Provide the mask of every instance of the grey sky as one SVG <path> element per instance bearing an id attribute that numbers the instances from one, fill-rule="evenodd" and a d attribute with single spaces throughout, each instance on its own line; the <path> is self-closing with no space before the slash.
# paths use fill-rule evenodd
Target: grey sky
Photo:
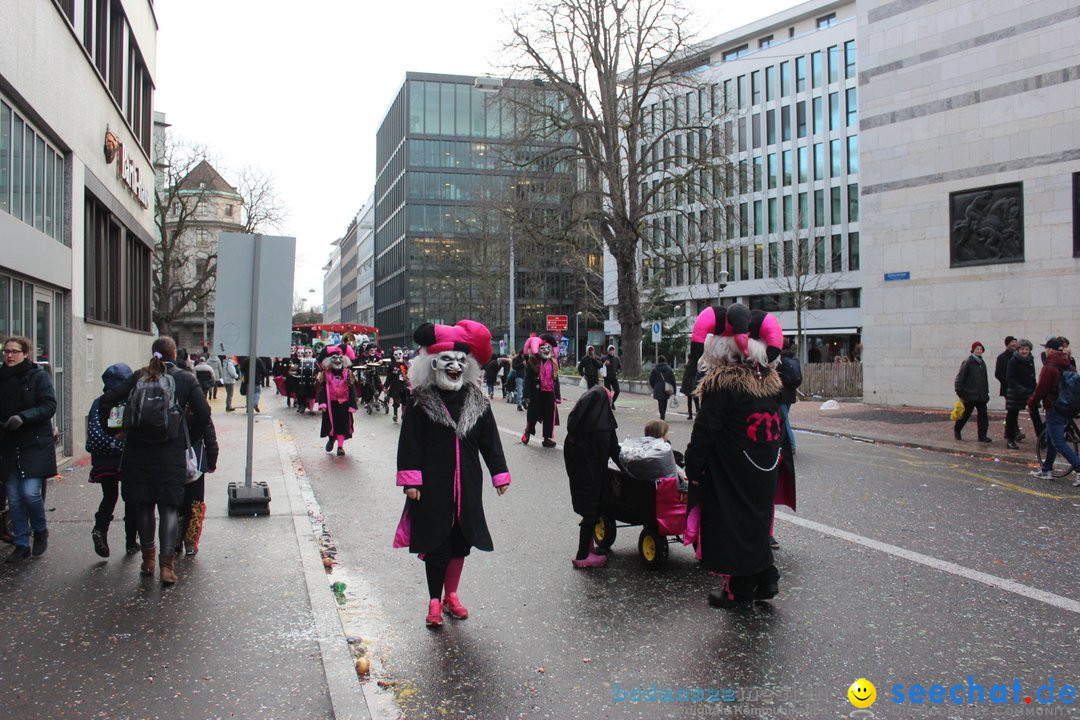
<path id="1" fill-rule="evenodd" d="M 207 146 L 224 178 L 235 182 L 235 171 L 250 164 L 270 174 L 290 214 L 281 232 L 298 237 L 295 291 L 320 304 L 323 271 L 333 241 L 341 236 L 374 187 L 375 132 L 408 70 L 472 75 L 498 72 L 499 52 L 508 34 L 504 14 L 522 5 L 515 0 L 399 1 L 322 0 L 306 3 L 284 0 L 159 0 L 154 4 L 159 23 L 155 109 L 166 113 L 173 132 L 182 139 Z M 763 0 L 747 3 L 688 0 L 684 3 L 700 22 L 699 39 L 713 36 L 798 4 L 789 0 Z"/>

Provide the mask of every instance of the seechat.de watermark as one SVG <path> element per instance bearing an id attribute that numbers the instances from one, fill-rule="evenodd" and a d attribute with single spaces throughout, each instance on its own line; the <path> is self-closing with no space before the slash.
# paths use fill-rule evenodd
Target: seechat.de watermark
<path id="1" fill-rule="evenodd" d="M 1038 686 L 1034 691 L 1024 689 L 1020 680 L 1014 678 L 1009 684 L 977 682 L 973 675 L 969 675 L 966 681 L 949 685 L 939 684 L 925 685 L 917 683 L 908 685 L 898 684 L 891 685 L 889 701 L 896 705 L 916 704 L 938 704 L 949 703 L 957 705 L 983 704 L 1008 705 L 1055 704 L 1072 705 L 1077 697 L 1077 688 L 1073 685 L 1056 682 L 1054 677 L 1050 676 L 1048 682 Z"/>

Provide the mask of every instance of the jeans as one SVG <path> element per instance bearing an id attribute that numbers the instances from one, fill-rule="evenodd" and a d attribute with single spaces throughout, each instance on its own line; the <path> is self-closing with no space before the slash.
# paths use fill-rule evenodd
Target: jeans
<path id="1" fill-rule="evenodd" d="M 234 384 L 230 383 L 225 385 L 226 395 L 226 409 L 230 411 L 233 407 L 233 398 Z"/>
<path id="2" fill-rule="evenodd" d="M 37 533 L 47 529 L 44 502 L 42 495 L 43 478 L 22 478 L 17 469 L 13 469 L 6 481 L 6 490 L 13 528 L 14 545 L 28 547 L 30 543 L 30 531 Z"/>
<path id="3" fill-rule="evenodd" d="M 780 408 L 783 420 L 784 427 L 789 439 L 792 450 L 796 450 L 796 443 L 794 433 L 789 420 L 789 413 L 790 405 L 785 403 L 781 403 Z"/>
<path id="4" fill-rule="evenodd" d="M 1041 470 L 1048 471 L 1052 469 L 1057 453 L 1060 452 L 1076 471 L 1080 474 L 1080 459 L 1065 440 L 1065 427 L 1069 419 L 1058 413 L 1054 408 L 1047 411 L 1045 424 L 1048 437 L 1048 443 L 1046 455 Z"/>
<path id="5" fill-rule="evenodd" d="M 524 388 L 524 377 L 518 377 L 515 379 L 516 385 L 516 395 L 517 405 L 519 408 L 523 407 L 523 403 L 524 397 L 523 398 Z"/>
<path id="6" fill-rule="evenodd" d="M 253 401 L 251 404 L 252 407 L 257 409 L 259 405 L 259 402 L 261 394 L 261 386 L 257 383 L 254 390 Z"/>

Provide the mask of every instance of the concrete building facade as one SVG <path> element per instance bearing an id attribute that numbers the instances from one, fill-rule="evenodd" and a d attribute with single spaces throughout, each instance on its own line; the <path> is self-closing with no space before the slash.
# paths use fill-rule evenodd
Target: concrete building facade
<path id="1" fill-rule="evenodd" d="M 1077 340 L 1080 299 L 1076 292 L 1080 258 L 1080 32 L 1080 6 L 1067 0 L 912 2 L 908 0 L 859 0 L 859 119 L 862 186 L 864 337 L 864 398 L 867 402 L 949 407 L 954 403 L 952 379 L 974 340 L 983 342 L 991 367 L 1006 335 L 1031 338 L 1038 346 L 1051 332 Z"/>
<path id="2" fill-rule="evenodd" d="M 357 244 L 357 279 L 355 316 L 352 322 L 374 327 L 374 284 L 375 214 L 374 195 L 371 195 L 361 210 L 358 221 Z"/>
<path id="3" fill-rule="evenodd" d="M 0 3 L 0 198 L 0 335 L 28 335 L 35 346 L 34 359 L 50 370 L 57 393 L 58 455 L 83 455 L 85 412 L 102 389 L 101 374 L 107 365 L 123 361 L 136 368 L 146 363 L 152 339 L 150 269 L 156 234 L 153 209 L 152 112 L 156 58 L 157 22 L 151 0 L 63 0 Z"/>
<path id="4" fill-rule="evenodd" d="M 324 306 L 323 321 L 329 323 L 343 322 L 341 300 L 341 239 L 333 244 L 328 262 L 323 268 L 324 272 L 323 289 Z"/>

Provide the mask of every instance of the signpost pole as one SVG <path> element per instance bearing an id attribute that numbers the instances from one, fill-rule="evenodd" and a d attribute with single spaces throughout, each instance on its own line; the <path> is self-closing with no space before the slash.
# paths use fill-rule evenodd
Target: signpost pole
<path id="1" fill-rule="evenodd" d="M 262 235 L 255 235 L 253 246 L 254 259 L 253 270 L 253 280 L 250 327 L 247 388 L 247 413 L 245 487 L 249 489 L 252 487 L 252 473 L 255 391 L 257 380 L 257 338 L 261 248 Z"/>

